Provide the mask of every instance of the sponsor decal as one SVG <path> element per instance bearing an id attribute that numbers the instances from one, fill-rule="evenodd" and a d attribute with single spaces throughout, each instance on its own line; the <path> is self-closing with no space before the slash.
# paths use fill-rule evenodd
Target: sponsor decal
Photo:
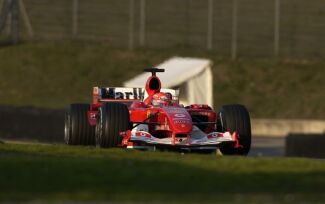
<path id="1" fill-rule="evenodd" d="M 187 111 L 181 108 L 166 108 L 166 110 L 165 108 L 166 112 L 171 113 L 175 113 L 175 114 L 179 113 L 183 113 L 187 112 Z"/>
<path id="2" fill-rule="evenodd" d="M 181 113 L 174 114 L 174 117 L 179 118 L 185 118 L 186 116 L 186 115 L 182 113 Z"/>
<path id="3" fill-rule="evenodd" d="M 189 121 L 193 121 L 189 118 L 173 118 L 174 122 L 176 120 Z"/>
<path id="4" fill-rule="evenodd" d="M 151 135 L 145 132 L 137 132 L 136 131 L 135 136 L 140 137 L 145 137 L 150 138 L 151 136 Z"/>
<path id="5" fill-rule="evenodd" d="M 174 120 L 174 123 L 177 124 L 188 124 L 191 122 L 188 120 Z"/>
<path id="6" fill-rule="evenodd" d="M 111 99 L 142 99 L 144 96 L 144 92 L 142 88 L 118 88 L 115 87 L 111 88 L 101 88 L 101 93 L 102 98 Z"/>
<path id="7" fill-rule="evenodd" d="M 209 139 L 221 137 L 225 136 L 222 134 L 224 133 L 213 132 L 215 133 L 212 133 L 207 136 L 208 138 Z"/>

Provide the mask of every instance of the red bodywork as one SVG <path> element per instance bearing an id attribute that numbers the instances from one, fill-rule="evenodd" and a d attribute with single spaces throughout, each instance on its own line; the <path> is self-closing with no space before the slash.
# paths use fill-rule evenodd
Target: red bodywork
<path id="1" fill-rule="evenodd" d="M 117 101 L 125 104 L 128 106 L 130 117 L 130 122 L 134 124 L 140 124 L 144 123 L 148 125 L 149 133 L 157 138 L 171 138 L 171 145 L 175 145 L 175 142 L 186 138 L 188 145 L 191 145 L 191 141 L 190 134 L 195 123 L 195 119 L 197 119 L 205 122 L 205 124 L 197 124 L 201 131 L 207 134 L 216 131 L 216 124 L 217 114 L 212 109 L 212 108 L 205 104 L 196 104 L 185 107 L 178 102 L 178 100 L 174 101 L 170 106 L 155 107 L 150 104 L 153 94 L 160 92 L 161 87 L 161 83 L 158 77 L 152 76 L 147 79 L 145 90 L 146 90 L 148 96 L 144 99 L 113 99 L 102 97 L 98 87 L 94 87 L 92 103 L 88 112 L 88 118 L 90 125 L 95 126 L 99 108 L 103 102 L 112 101 Z M 125 147 L 138 145 L 130 141 L 131 134 L 131 130 L 119 133 L 123 138 L 122 143 L 118 146 Z M 232 136 L 235 142 L 233 143 L 235 147 L 238 146 L 237 134 L 235 132 Z M 223 137 L 221 132 L 220 134 L 214 137 Z M 140 136 L 145 136 L 144 133 Z"/>

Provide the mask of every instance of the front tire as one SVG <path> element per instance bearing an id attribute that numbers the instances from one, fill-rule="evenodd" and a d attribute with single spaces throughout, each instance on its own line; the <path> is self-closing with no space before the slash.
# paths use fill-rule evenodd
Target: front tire
<path id="1" fill-rule="evenodd" d="M 120 136 L 120 132 L 128 130 L 130 125 L 129 118 L 129 112 L 127 106 L 123 104 L 115 102 L 105 103 L 99 108 L 99 118 L 96 125 L 96 146 L 106 148 L 112 147 L 116 147 L 122 143 L 122 137 Z"/>
<path id="2" fill-rule="evenodd" d="M 88 104 L 71 104 L 68 109 L 65 115 L 65 135 L 64 139 L 66 144 L 71 145 L 94 145 L 95 143 L 95 127 L 90 125 L 88 121 L 88 118 L 87 113 L 90 109 L 90 105 Z"/>
<path id="3" fill-rule="evenodd" d="M 248 111 L 243 105 L 235 105 L 228 105 L 222 106 L 218 114 L 218 119 L 217 124 L 219 124 L 219 127 L 222 132 L 229 131 L 231 134 L 236 131 L 238 133 L 238 137 L 240 148 L 235 148 L 233 144 L 225 144 L 220 147 L 221 153 L 225 155 L 248 155 L 251 145 L 251 130 L 250 117 Z"/>

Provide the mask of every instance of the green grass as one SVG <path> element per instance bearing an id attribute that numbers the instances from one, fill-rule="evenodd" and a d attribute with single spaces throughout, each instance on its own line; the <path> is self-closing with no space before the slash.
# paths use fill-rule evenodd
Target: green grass
<path id="1" fill-rule="evenodd" d="M 291 158 L 256 158 L 234 157 L 223 157 L 212 155 L 183 154 L 163 152 L 145 152 L 120 149 L 99 149 L 88 147 L 70 147 L 63 145 L 9 144 L 0 144 L 0 201 L 12 200 L 17 201 L 39 200 L 50 201 L 57 200 L 100 201 L 107 200 L 140 202 L 151 201 L 197 203 L 215 202 L 248 203 L 285 203 L 310 202 L 323 202 L 325 198 L 324 194 L 325 174 L 325 161 Z"/>
<path id="2" fill-rule="evenodd" d="M 70 42 L 62 42 L 42 43 L 25 43 L 15 46 L 0 47 L 0 104 L 19 105 L 17 106 L 27 105 L 56 108 L 62 108 L 73 102 L 90 102 L 92 86 L 121 86 L 124 81 L 142 72 L 143 68 L 154 66 L 166 59 L 173 56 L 203 57 L 211 59 L 213 63 L 215 108 L 219 108 L 222 104 L 233 103 L 241 103 L 247 106 L 253 117 L 265 118 L 269 117 L 276 118 L 302 118 L 325 119 L 325 94 L 324 90 L 325 84 L 325 60 L 268 59 L 264 58 L 243 58 L 233 61 L 227 58 L 217 56 L 214 52 L 209 52 L 204 50 L 187 48 L 161 49 L 138 49 L 131 51 L 114 48 L 104 43 Z"/>

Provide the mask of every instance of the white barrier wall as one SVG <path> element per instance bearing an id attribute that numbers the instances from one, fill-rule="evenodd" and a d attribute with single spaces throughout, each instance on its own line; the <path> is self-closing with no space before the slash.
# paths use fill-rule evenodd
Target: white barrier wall
<path id="1" fill-rule="evenodd" d="M 291 120 L 285 119 L 252 119 L 251 123 L 252 129 L 252 135 L 255 136 L 261 136 L 280 137 L 284 137 L 288 135 L 289 133 L 310 134 L 321 134 L 325 133 L 325 121 L 319 120 L 303 120 L 295 119 Z"/>

